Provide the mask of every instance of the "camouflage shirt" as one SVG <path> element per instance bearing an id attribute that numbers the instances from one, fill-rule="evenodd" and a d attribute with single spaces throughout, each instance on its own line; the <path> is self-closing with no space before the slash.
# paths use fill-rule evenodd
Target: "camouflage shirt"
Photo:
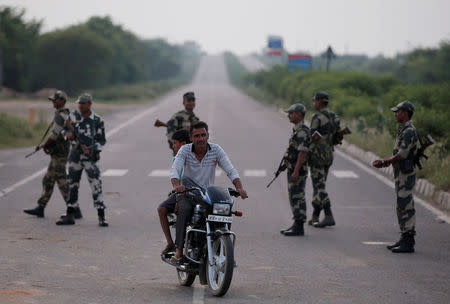
<path id="1" fill-rule="evenodd" d="M 65 122 L 69 115 L 70 111 L 66 108 L 55 110 L 55 114 L 53 120 L 49 138 L 53 140 L 53 142 L 47 146 L 47 151 L 48 149 L 50 155 L 54 157 L 67 157 L 69 150 L 69 143 L 64 136 L 63 131 Z"/>
<path id="2" fill-rule="evenodd" d="M 311 134 L 315 134 L 313 133 L 317 131 L 323 136 L 316 142 L 311 144 L 310 163 L 316 166 L 328 166 L 332 164 L 334 147 L 333 146 L 333 137 L 336 132 L 340 130 L 340 121 L 339 116 L 325 108 L 314 114 L 311 120 Z"/>
<path id="3" fill-rule="evenodd" d="M 98 115 L 92 112 L 90 116 L 84 119 L 79 111 L 75 111 L 70 114 L 69 118 L 72 123 L 77 141 L 72 141 L 72 149 L 79 149 L 79 143 L 89 147 L 93 147 L 93 153 L 100 152 L 106 142 L 104 122 L 102 118 Z M 66 129 L 66 132 L 70 131 Z"/>
<path id="4" fill-rule="evenodd" d="M 185 110 L 183 110 L 174 114 L 171 118 L 167 123 L 167 136 L 170 143 L 174 133 L 178 130 L 183 129 L 189 130 L 193 122 L 199 121 L 199 119 L 194 113 L 190 114 Z"/>
<path id="5" fill-rule="evenodd" d="M 394 169 L 399 169 L 403 173 L 410 173 L 414 172 L 414 158 L 417 153 L 418 147 L 418 141 L 419 141 L 417 132 L 411 121 L 408 121 L 400 127 L 397 133 L 393 152 L 393 156 L 398 154 L 404 158 L 404 160 L 394 164 Z"/>
<path id="6" fill-rule="evenodd" d="M 298 155 L 300 151 L 308 152 L 310 147 L 311 135 L 310 130 L 302 121 L 294 127 L 292 136 L 289 141 L 289 145 L 285 153 L 285 158 L 288 171 L 289 170 L 294 170 L 296 164 L 298 159 Z M 305 168 L 306 163 L 305 161 L 302 168 Z"/>

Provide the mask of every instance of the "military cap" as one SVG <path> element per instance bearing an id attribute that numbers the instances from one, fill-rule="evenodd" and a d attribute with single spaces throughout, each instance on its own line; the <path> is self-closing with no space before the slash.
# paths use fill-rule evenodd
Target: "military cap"
<path id="1" fill-rule="evenodd" d="M 78 103 L 82 103 L 80 104 L 87 103 L 93 102 L 92 101 L 92 96 L 90 94 L 84 93 L 78 97 L 77 102 Z"/>
<path id="2" fill-rule="evenodd" d="M 62 99 L 66 101 L 67 101 L 67 97 L 66 93 L 60 90 L 56 90 L 54 94 L 48 97 L 49 100 L 54 101 L 58 99 Z"/>
<path id="3" fill-rule="evenodd" d="M 329 102 L 329 95 L 327 93 L 323 92 L 319 92 L 315 94 L 313 98 L 313 102 L 315 100 L 323 102 Z"/>
<path id="4" fill-rule="evenodd" d="M 188 92 L 184 94 L 183 97 L 184 100 L 193 100 L 191 99 L 195 100 L 196 99 L 195 96 L 194 92 Z"/>
<path id="5" fill-rule="evenodd" d="M 402 101 L 404 102 L 400 102 L 397 106 L 391 108 L 391 109 L 393 112 L 397 112 L 399 110 L 404 110 L 409 112 L 414 113 L 415 109 L 415 106 L 409 101 Z"/>
<path id="6" fill-rule="evenodd" d="M 303 104 L 297 103 L 292 105 L 287 109 L 283 111 L 286 113 L 301 112 L 304 116 L 306 112 L 306 108 Z"/>

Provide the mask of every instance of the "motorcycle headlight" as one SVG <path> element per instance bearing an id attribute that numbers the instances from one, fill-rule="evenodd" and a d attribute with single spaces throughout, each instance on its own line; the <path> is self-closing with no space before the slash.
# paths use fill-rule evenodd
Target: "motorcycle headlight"
<path id="1" fill-rule="evenodd" d="M 231 211 L 231 205 L 229 204 L 217 204 L 217 203 L 213 205 L 213 214 L 222 215 L 229 215 Z"/>

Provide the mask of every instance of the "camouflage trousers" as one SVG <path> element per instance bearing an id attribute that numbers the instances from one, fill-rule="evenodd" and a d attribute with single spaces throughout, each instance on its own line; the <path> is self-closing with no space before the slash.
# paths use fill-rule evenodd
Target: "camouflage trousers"
<path id="1" fill-rule="evenodd" d="M 313 187 L 313 193 L 312 204 L 315 209 L 321 210 L 327 207 L 330 207 L 330 200 L 328 194 L 326 190 L 326 183 L 329 170 L 330 166 L 310 166 L 310 170 L 312 183 Z"/>
<path id="2" fill-rule="evenodd" d="M 407 174 L 402 174 L 397 168 L 394 171 L 395 188 L 397 199 L 397 208 L 396 208 L 399 226 L 402 233 L 407 233 L 407 232 L 415 234 L 415 209 L 413 195 L 413 189 L 415 185 L 416 177 L 416 173 L 414 172 Z"/>
<path id="3" fill-rule="evenodd" d="M 69 169 L 68 177 L 69 189 L 69 194 L 67 202 L 67 207 L 78 207 L 78 194 L 81 177 L 83 170 L 85 170 L 92 193 L 92 195 L 95 209 L 105 209 L 102 190 L 102 182 L 100 176 L 100 170 L 96 162 L 92 161 L 84 156 L 75 155 L 71 154 L 68 167 Z"/>
<path id="4" fill-rule="evenodd" d="M 292 170 L 288 170 L 287 173 L 288 186 L 289 198 L 291 209 L 293 214 L 293 218 L 295 221 L 306 222 L 306 211 L 305 188 L 308 171 L 304 168 L 300 170 L 299 179 L 297 183 L 293 183 L 291 180 L 291 176 L 293 172 Z"/>
<path id="5" fill-rule="evenodd" d="M 67 157 L 58 157 L 52 156 L 46 173 L 42 181 L 43 189 L 41 196 L 38 200 L 38 205 L 45 208 L 52 195 L 55 183 L 57 184 L 63 198 L 66 202 L 68 195 L 68 186 L 67 182 L 66 169 Z"/>

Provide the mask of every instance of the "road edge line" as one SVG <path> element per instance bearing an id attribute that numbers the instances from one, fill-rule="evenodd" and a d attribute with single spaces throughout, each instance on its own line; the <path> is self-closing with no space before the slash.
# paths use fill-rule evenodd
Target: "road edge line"
<path id="1" fill-rule="evenodd" d="M 335 152 L 340 156 L 349 161 L 367 173 L 373 176 L 385 184 L 395 190 L 395 183 L 383 175 L 370 168 L 365 164 L 342 151 L 336 150 Z M 433 206 L 421 198 L 414 194 L 414 200 L 426 209 L 435 215 L 448 224 L 450 224 L 450 217 L 442 211 Z"/>

